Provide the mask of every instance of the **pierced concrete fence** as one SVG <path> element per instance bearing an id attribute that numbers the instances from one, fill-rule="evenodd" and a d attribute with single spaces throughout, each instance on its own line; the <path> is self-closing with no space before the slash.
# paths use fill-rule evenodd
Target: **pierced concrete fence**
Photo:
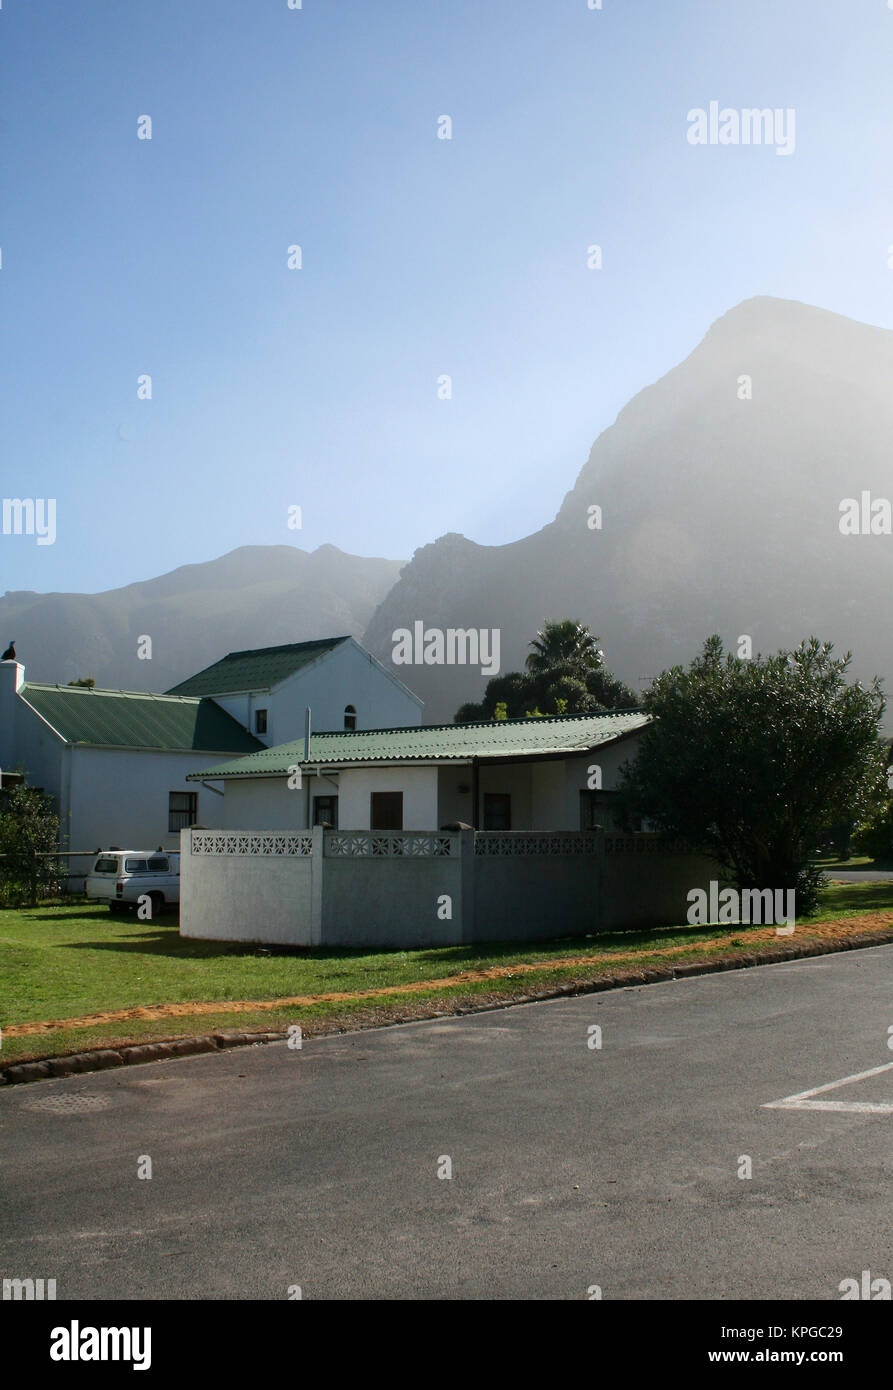
<path id="1" fill-rule="evenodd" d="M 421 948 L 476 941 L 542 939 L 684 923 L 688 892 L 718 876 L 708 861 L 655 835 L 613 836 L 600 831 L 578 833 L 334 831 L 316 827 L 312 832 L 182 831 L 180 933 L 187 937 L 300 946 Z"/>

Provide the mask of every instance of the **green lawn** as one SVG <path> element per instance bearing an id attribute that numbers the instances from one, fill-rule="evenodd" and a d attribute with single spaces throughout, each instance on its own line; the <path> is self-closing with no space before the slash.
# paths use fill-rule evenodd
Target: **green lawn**
<path id="1" fill-rule="evenodd" d="M 463 971 L 597 953 L 608 955 L 607 964 L 558 968 L 497 981 L 464 982 L 389 999 L 347 1004 L 343 1001 L 156 1020 L 127 1020 L 56 1030 L 49 1035 L 3 1036 L 0 1063 L 86 1049 L 91 1047 L 228 1029 L 283 1029 L 288 1022 L 355 1018 L 358 1012 L 379 1020 L 440 997 L 454 1004 L 457 997 L 517 993 L 624 968 L 666 965 L 658 951 L 667 947 L 683 947 L 679 962 L 722 948 L 748 950 L 747 927 L 675 928 L 528 944 L 473 945 L 412 951 L 365 952 L 279 952 L 255 946 L 181 940 L 174 917 L 151 923 L 110 915 L 104 907 L 69 904 L 0 912 L 0 1028 L 36 1020 L 63 1019 L 103 1011 L 186 1001 L 264 1000 L 290 995 L 353 991 L 442 979 Z M 820 913 L 797 924 L 800 937 L 813 924 L 854 914 L 893 908 L 893 883 L 832 884 L 824 891 Z"/>
<path id="2" fill-rule="evenodd" d="M 866 855 L 853 855 L 848 859 L 844 860 L 832 853 L 818 855 L 815 862 L 819 868 L 830 874 L 840 870 L 853 870 L 862 869 L 886 872 L 893 871 L 893 863 L 889 860 L 875 860 Z"/>

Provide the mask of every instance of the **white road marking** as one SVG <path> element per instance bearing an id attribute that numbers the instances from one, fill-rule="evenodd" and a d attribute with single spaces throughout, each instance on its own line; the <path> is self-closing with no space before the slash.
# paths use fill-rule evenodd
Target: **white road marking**
<path id="1" fill-rule="evenodd" d="M 813 1098 L 824 1093 L 883 1073 L 893 1069 L 893 1061 L 885 1064 L 803 1092 L 769 1103 L 765 1103 L 762 1108 L 777 1108 L 819 1110 L 858 1113 L 893 1114 L 893 1102 L 864 1102 L 822 1101 Z"/>

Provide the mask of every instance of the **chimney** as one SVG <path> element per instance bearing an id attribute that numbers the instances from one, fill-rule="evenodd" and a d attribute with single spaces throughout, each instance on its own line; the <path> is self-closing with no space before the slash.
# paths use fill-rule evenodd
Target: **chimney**
<path id="1" fill-rule="evenodd" d="M 24 685 L 25 679 L 25 668 L 23 664 L 15 660 L 0 661 L 0 677 L 2 677 L 2 688 L 5 692 L 18 693 Z"/>

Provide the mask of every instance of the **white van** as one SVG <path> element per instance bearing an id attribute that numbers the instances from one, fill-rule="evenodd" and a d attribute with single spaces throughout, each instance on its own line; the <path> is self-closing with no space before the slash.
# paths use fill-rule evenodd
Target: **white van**
<path id="1" fill-rule="evenodd" d="M 85 881 L 85 891 L 88 899 L 108 902 L 110 911 L 119 912 L 136 908 L 142 895 L 151 900 L 153 918 L 157 916 L 168 906 L 176 906 L 179 902 L 180 872 L 180 853 L 169 853 L 160 849 L 156 851 L 122 850 L 117 849 L 98 852 L 90 872 Z"/>

